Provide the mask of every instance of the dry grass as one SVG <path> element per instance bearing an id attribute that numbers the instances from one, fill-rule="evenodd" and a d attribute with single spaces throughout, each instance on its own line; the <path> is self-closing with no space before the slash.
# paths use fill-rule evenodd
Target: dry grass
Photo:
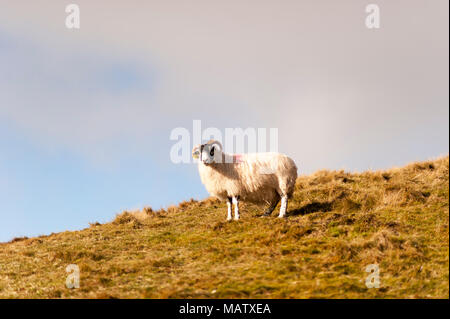
<path id="1" fill-rule="evenodd" d="M 33 238 L 20 238 L 0 245 L 0 297 L 7 298 L 278 298 L 449 298 L 449 157 L 413 164 L 402 168 L 379 172 L 352 174 L 341 171 L 320 171 L 310 176 L 299 177 L 287 220 L 272 218 L 257 218 L 262 211 L 261 207 L 246 205 L 242 206 L 242 219 L 238 222 L 225 222 L 226 210 L 224 204 L 212 199 L 183 202 L 179 206 L 157 211 L 147 208 L 141 211 L 125 212 L 117 216 L 113 222 L 102 225 L 96 223 L 81 231 L 66 232 Z M 365 285 L 366 265 L 377 263 L 380 268 L 381 288 L 368 289 Z M 77 289 L 66 289 L 67 264 L 78 264 L 81 274 L 81 287 Z"/>

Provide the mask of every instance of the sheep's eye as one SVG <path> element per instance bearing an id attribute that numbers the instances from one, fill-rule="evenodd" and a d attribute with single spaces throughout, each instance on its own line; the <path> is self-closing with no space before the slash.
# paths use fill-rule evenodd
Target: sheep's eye
<path id="1" fill-rule="evenodd" d="M 213 156 L 214 156 L 214 148 L 212 148 L 210 152 L 210 155 Z"/>

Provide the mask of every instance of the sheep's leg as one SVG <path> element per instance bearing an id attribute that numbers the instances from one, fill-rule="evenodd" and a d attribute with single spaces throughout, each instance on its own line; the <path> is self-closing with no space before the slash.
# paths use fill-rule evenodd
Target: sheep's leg
<path id="1" fill-rule="evenodd" d="M 266 210 L 263 215 L 264 216 L 270 216 L 271 214 L 278 204 L 280 199 L 279 198 L 275 200 Z"/>
<path id="2" fill-rule="evenodd" d="M 227 200 L 227 219 L 229 222 L 232 218 L 232 197 L 228 197 Z"/>
<path id="3" fill-rule="evenodd" d="M 287 199 L 288 201 L 287 195 L 283 195 L 281 198 L 281 203 L 279 216 L 277 217 L 281 218 L 285 217 L 287 208 Z"/>
<path id="4" fill-rule="evenodd" d="M 234 196 L 232 199 L 234 206 L 234 214 L 235 212 L 234 218 L 235 220 L 239 220 L 239 206 L 238 204 L 239 196 Z"/>

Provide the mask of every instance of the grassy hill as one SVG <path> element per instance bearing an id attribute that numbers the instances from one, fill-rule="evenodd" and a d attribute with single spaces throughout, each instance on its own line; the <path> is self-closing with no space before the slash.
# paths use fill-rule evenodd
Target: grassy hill
<path id="1" fill-rule="evenodd" d="M 312 175 L 298 177 L 294 197 L 289 206 L 288 219 L 282 220 L 275 217 L 259 218 L 264 208 L 242 204 L 240 222 L 226 222 L 226 204 L 210 199 L 199 201 L 192 200 L 164 210 L 154 211 L 150 208 L 135 212 L 124 212 L 107 224 L 96 223 L 81 231 L 66 232 L 33 238 L 17 238 L 8 243 L 0 244 L 0 298 L 250 298 L 449 298 L 449 157 L 411 164 L 403 168 L 354 174 L 338 171 L 319 171 Z M 65 285 L 67 264 L 78 264 L 81 276 L 79 289 L 67 289 Z M 367 288 L 365 267 L 370 264 L 379 264 L 381 288 Z"/>

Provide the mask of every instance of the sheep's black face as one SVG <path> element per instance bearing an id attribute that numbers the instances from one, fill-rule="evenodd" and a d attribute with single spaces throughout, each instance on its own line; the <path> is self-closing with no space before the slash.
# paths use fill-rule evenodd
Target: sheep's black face
<path id="1" fill-rule="evenodd" d="M 208 165 L 214 163 L 214 153 L 215 151 L 213 145 L 211 148 L 211 145 L 205 144 L 202 148 L 201 156 L 200 158 L 203 163 L 203 164 Z"/>
<path id="2" fill-rule="evenodd" d="M 220 158 L 220 151 L 221 153 L 220 147 L 216 144 L 203 144 L 201 148 L 201 154 L 200 158 L 204 165 L 209 165 L 214 163 L 218 163 Z"/>

